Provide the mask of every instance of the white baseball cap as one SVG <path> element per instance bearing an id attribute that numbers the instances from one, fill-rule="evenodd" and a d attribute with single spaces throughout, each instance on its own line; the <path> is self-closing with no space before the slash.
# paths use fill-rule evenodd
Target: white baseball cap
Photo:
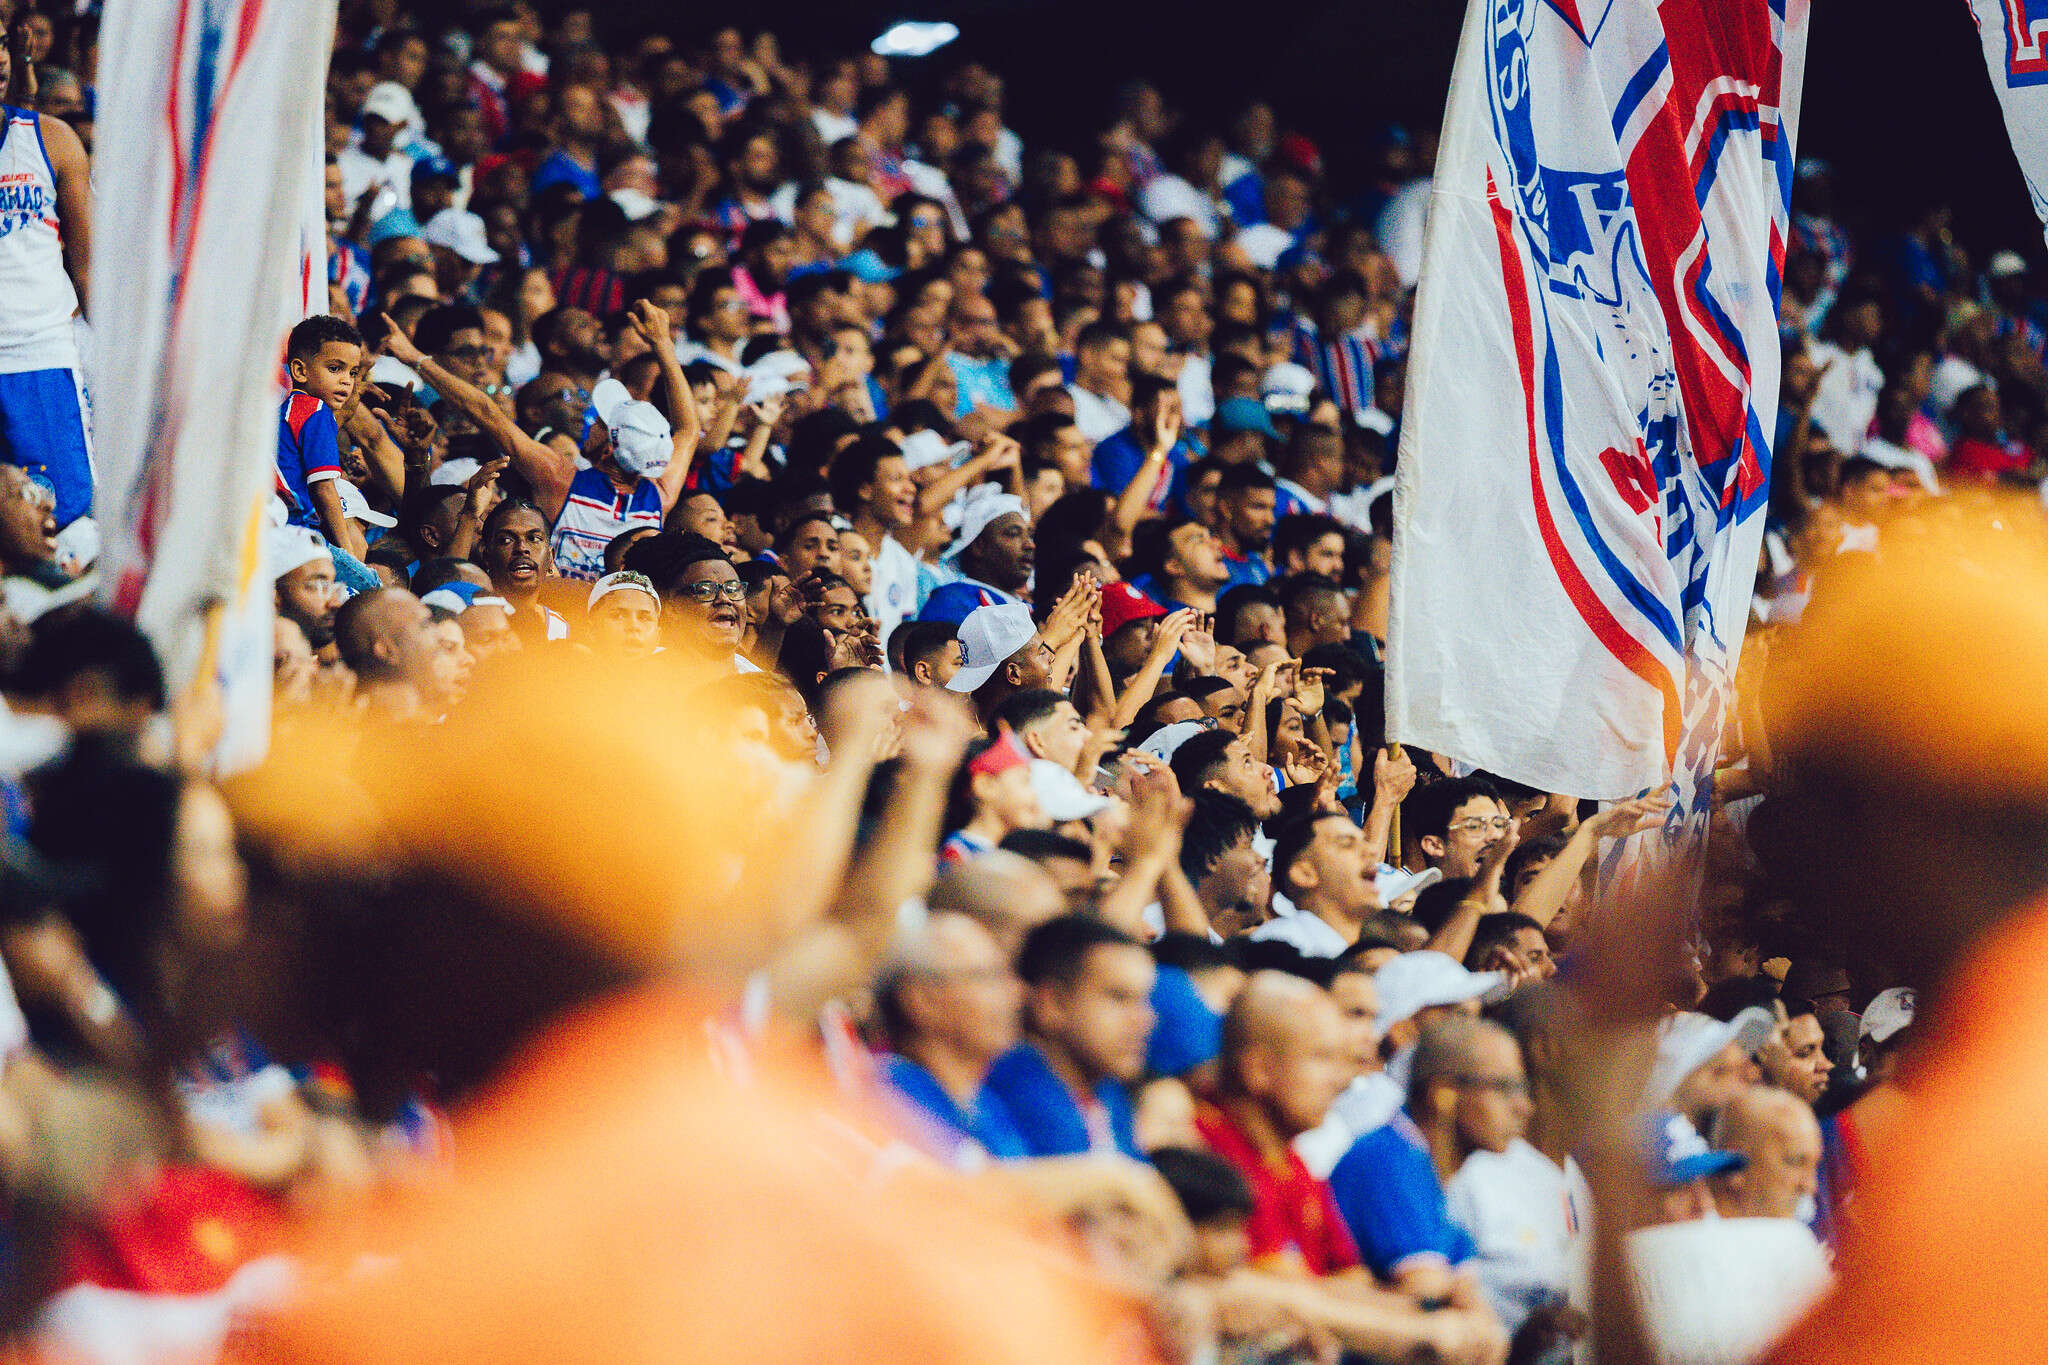
<path id="1" fill-rule="evenodd" d="M 1171 723 L 1162 727 L 1146 738 L 1137 748 L 1155 756 L 1164 762 L 1170 763 L 1178 749 L 1189 740 L 1211 728 L 1200 721 L 1189 720 Z"/>
<path id="2" fill-rule="evenodd" d="M 1261 380 L 1261 394 L 1268 411 L 1306 414 L 1316 383 L 1315 375 L 1304 366 L 1291 362 L 1278 362 L 1266 370 Z"/>
<path id="3" fill-rule="evenodd" d="M 592 391 L 591 405 L 597 416 L 607 427 L 621 466 L 632 472 L 657 476 L 666 466 L 673 453 L 672 429 L 668 420 L 653 404 L 635 399 L 622 382 L 609 377 L 599 381 Z"/>
<path id="4" fill-rule="evenodd" d="M 1376 885 L 1381 906 L 1390 906 L 1402 898 L 1435 884 L 1442 879 L 1441 868 L 1428 868 L 1414 872 L 1383 864 L 1376 873 Z"/>
<path id="5" fill-rule="evenodd" d="M 1753 1054 L 1773 1038 L 1778 1026 L 1775 1014 L 1761 1006 L 1751 1006 L 1724 1023 L 1704 1014 L 1685 1012 L 1669 1016 L 1659 1023 L 1656 1056 L 1650 1072 L 1645 1099 L 1651 1106 L 1663 1106 L 1690 1075 L 1708 1063 L 1730 1043 L 1735 1043 L 1745 1053 Z"/>
<path id="6" fill-rule="evenodd" d="M 1486 997 L 1505 984 L 1505 977 L 1499 972 L 1473 972 L 1445 953 L 1426 949 L 1399 955 L 1385 963 L 1373 977 L 1379 999 L 1378 1030 L 1383 1036 L 1392 1025 L 1407 1020 L 1425 1008 L 1461 1003 Z"/>
<path id="7" fill-rule="evenodd" d="M 807 387 L 810 381 L 811 367 L 802 355 L 792 350 L 783 349 L 771 352 L 761 356 L 743 370 L 742 374 L 747 382 L 745 401 L 752 403 Z"/>
<path id="8" fill-rule="evenodd" d="M 448 250 L 471 264 L 484 265 L 497 263 L 501 258 L 499 253 L 488 245 L 484 222 L 477 214 L 451 207 L 438 212 L 422 227 L 420 235 L 425 242 Z"/>
<path id="9" fill-rule="evenodd" d="M 360 110 L 361 115 L 377 117 L 395 125 L 424 126 L 415 98 L 404 85 L 394 81 L 384 81 L 373 85 L 366 96 Z"/>
<path id="10" fill-rule="evenodd" d="M 331 561 L 332 555 L 326 540 L 316 531 L 303 526 L 285 525 L 266 528 L 266 560 L 273 580 L 280 579 L 300 567 L 321 560 Z"/>
<path id="11" fill-rule="evenodd" d="M 908 470 L 913 471 L 941 464 L 957 464 L 959 460 L 971 453 L 971 444 L 965 441 L 949 443 L 938 433 L 925 428 L 905 435 L 901 446 Z"/>
<path id="12" fill-rule="evenodd" d="M 397 526 L 397 519 L 393 516 L 375 511 L 357 486 L 349 479 L 335 479 L 344 513 L 348 518 L 387 529 Z"/>
<path id="13" fill-rule="evenodd" d="M 1043 813 L 1056 824 L 1091 818 L 1108 807 L 1109 798 L 1084 787 L 1071 772 L 1050 760 L 1034 759 L 1030 766 L 1030 781 Z"/>
<path id="14" fill-rule="evenodd" d="M 1861 1015 L 1859 1038 L 1882 1044 L 1914 1023 L 1916 1009 L 1916 993 L 1911 987 L 1894 987 L 1881 992 L 1872 999 Z"/>
<path id="15" fill-rule="evenodd" d="M 947 684 L 948 691 L 972 693 L 985 683 L 1001 665 L 1027 645 L 1037 633 L 1029 608 L 1021 603 L 1001 603 L 977 608 L 963 620 L 959 633 L 964 664 Z"/>
<path id="16" fill-rule="evenodd" d="M 1989 278 L 1997 279 L 2024 275 L 2029 270 L 2026 261 L 2019 253 L 2009 250 L 2003 250 L 1994 254 L 1987 264 L 1986 273 Z"/>
<path id="17" fill-rule="evenodd" d="M 945 552 L 946 558 L 956 558 L 977 540 L 993 522 L 1008 514 L 1015 513 L 1028 519 L 1028 513 L 1021 499 L 1012 494 L 997 492 L 976 496 L 978 489 L 970 493 L 963 508 L 958 536 Z M 993 488 L 995 485 L 981 485 L 980 488 Z"/>

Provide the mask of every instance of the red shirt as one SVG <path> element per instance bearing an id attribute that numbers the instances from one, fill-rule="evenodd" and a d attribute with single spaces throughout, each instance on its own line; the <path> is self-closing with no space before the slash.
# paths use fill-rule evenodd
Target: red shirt
<path id="1" fill-rule="evenodd" d="M 2020 443 L 2002 444 L 1963 437 L 1951 447 L 1945 467 L 1950 474 L 1979 476 L 1990 478 L 2005 472 L 2024 469 L 2032 460 L 2032 453 Z"/>
<path id="2" fill-rule="evenodd" d="M 1199 1102 L 1195 1118 L 1196 1129 L 1211 1150 L 1237 1168 L 1251 1187 L 1255 1204 L 1247 1230 L 1254 1262 L 1294 1255 L 1309 1272 L 1319 1277 L 1360 1265 L 1360 1256 L 1325 1181 L 1313 1176 L 1289 1144 L 1270 1152 L 1262 1151 L 1223 1110 L 1207 1102 Z"/>

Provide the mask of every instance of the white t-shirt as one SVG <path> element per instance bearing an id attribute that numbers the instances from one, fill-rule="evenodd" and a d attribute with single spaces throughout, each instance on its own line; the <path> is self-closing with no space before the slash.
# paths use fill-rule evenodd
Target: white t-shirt
<path id="1" fill-rule="evenodd" d="M 1445 1186 L 1448 1215 L 1471 1235 L 1479 1253 L 1470 1265 L 1506 1331 L 1512 1335 L 1535 1308 L 1567 1300 L 1581 1231 L 1589 1225 L 1582 1184 L 1529 1143 L 1517 1138 L 1504 1153 L 1474 1152 Z"/>
<path id="2" fill-rule="evenodd" d="M 1930 402 L 1936 416 L 1946 421 L 1955 402 L 1965 391 L 1987 382 L 1984 373 L 1971 363 L 1956 355 L 1944 355 L 1937 364 L 1930 382 Z"/>
<path id="3" fill-rule="evenodd" d="M 1098 443 L 1129 425 L 1131 420 L 1130 410 L 1125 404 L 1115 399 L 1096 394 L 1075 383 L 1066 387 L 1074 402 L 1076 426 L 1090 443 Z"/>
<path id="4" fill-rule="evenodd" d="M 1377 233 L 1382 248 L 1387 254 L 1404 286 L 1413 288 L 1419 277 L 1424 241 L 1424 230 L 1434 181 L 1428 177 L 1420 177 L 1406 183 L 1391 196 L 1383 207 L 1377 223 Z"/>
<path id="5" fill-rule="evenodd" d="M 1812 421 L 1839 451 L 1853 454 L 1861 449 L 1876 413 L 1877 399 L 1886 378 L 1867 348 L 1851 356 L 1832 343 L 1816 342 L 1809 349 L 1814 364 L 1825 369 L 1819 381 L 1812 408 Z"/>
<path id="6" fill-rule="evenodd" d="M 1215 409 L 1212 381 L 1212 360 L 1210 356 L 1190 354 L 1184 357 L 1176 382 L 1181 402 L 1184 421 L 1188 426 L 1205 427 L 1213 417 Z"/>
<path id="7" fill-rule="evenodd" d="M 1157 177 L 1147 184 L 1139 196 L 1139 210 L 1153 223 L 1162 225 L 1177 218 L 1191 218 L 1199 225 L 1205 237 L 1212 241 L 1217 237 L 1219 216 L 1215 202 L 1181 176 L 1168 174 Z"/>
<path id="8" fill-rule="evenodd" d="M 358 146 L 350 146 L 336 155 L 336 163 L 343 181 L 343 192 L 351 212 L 363 193 L 373 185 L 381 183 L 389 186 L 396 195 L 395 208 L 409 208 L 411 177 L 414 161 L 407 153 L 395 149 L 381 160 L 366 153 Z"/>
<path id="9" fill-rule="evenodd" d="M 1308 958 L 1335 958 L 1352 945 L 1336 929 L 1315 914 L 1298 912 L 1270 920 L 1254 929 L 1248 937 L 1254 941 L 1277 941 L 1290 944 Z"/>
<path id="10" fill-rule="evenodd" d="M 872 558 L 872 584 L 865 602 L 868 613 L 878 624 L 878 639 L 885 644 L 894 628 L 918 609 L 918 564 L 915 556 L 890 535 L 884 535 Z"/>
<path id="11" fill-rule="evenodd" d="M 1405 1088 L 1382 1070 L 1356 1078 L 1337 1098 L 1322 1124 L 1297 1136 L 1294 1142 L 1295 1151 L 1309 1170 L 1320 1179 L 1325 1179 L 1360 1137 L 1385 1125 L 1405 1103 Z"/>

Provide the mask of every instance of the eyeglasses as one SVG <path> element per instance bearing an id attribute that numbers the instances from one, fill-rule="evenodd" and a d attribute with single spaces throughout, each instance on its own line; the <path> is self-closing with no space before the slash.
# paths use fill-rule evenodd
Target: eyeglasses
<path id="1" fill-rule="evenodd" d="M 677 595 L 699 604 L 708 604 L 721 597 L 732 602 L 742 602 L 748 593 L 745 583 L 738 579 L 725 580 L 704 580 L 684 585 L 677 590 Z"/>
<path id="2" fill-rule="evenodd" d="M 1449 830 L 1465 832 L 1480 832 L 1489 831 L 1501 834 L 1507 833 L 1512 823 L 1510 817 L 1474 817 L 1453 822 L 1447 826 Z"/>
<path id="3" fill-rule="evenodd" d="M 1463 1088 L 1489 1090 L 1508 1098 L 1527 1097 L 1530 1092 L 1528 1083 L 1525 1079 L 1517 1077 L 1492 1077 L 1461 1075 L 1456 1078 L 1458 1085 Z"/>

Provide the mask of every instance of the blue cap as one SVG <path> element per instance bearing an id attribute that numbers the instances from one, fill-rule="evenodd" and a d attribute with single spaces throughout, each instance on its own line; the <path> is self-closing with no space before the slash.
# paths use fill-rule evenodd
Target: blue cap
<path id="1" fill-rule="evenodd" d="M 460 173 L 455 164 L 444 156 L 430 155 L 421 157 L 415 162 L 410 175 L 411 183 L 416 184 L 429 179 L 443 179 L 459 183 Z"/>
<path id="2" fill-rule="evenodd" d="M 1156 1076 L 1176 1077 L 1184 1075 L 1221 1054 L 1221 1019 L 1200 996 L 1186 972 L 1178 967 L 1160 966 L 1150 1000 L 1155 1013 L 1155 1024 L 1147 1045 L 1147 1069 Z"/>
<path id="3" fill-rule="evenodd" d="M 873 249 L 864 247 L 839 262 L 839 268 L 846 270 L 864 283 L 890 283 L 903 273 L 901 269 L 887 265 Z"/>
<path id="4" fill-rule="evenodd" d="M 1742 1169 L 1748 1161 L 1741 1153 L 1712 1150 L 1687 1118 L 1675 1112 L 1659 1110 L 1643 1116 L 1638 1132 L 1638 1144 L 1650 1183 L 1660 1188 L 1674 1188 L 1702 1178 Z"/>
<path id="5" fill-rule="evenodd" d="M 1224 400 L 1218 405 L 1211 423 L 1211 432 L 1220 433 L 1254 431 L 1270 439 L 1278 439 L 1279 435 L 1264 404 L 1258 399 L 1235 397 Z"/>

